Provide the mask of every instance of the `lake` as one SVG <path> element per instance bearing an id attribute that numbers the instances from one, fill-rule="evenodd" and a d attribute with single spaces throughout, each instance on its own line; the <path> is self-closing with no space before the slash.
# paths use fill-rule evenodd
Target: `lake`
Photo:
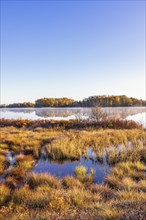
<path id="1" fill-rule="evenodd" d="M 43 119 L 50 120 L 50 119 L 57 120 L 66 120 L 84 118 L 88 118 L 90 114 L 91 110 L 91 108 L 1 108 L 0 111 L 0 118 L 9 119 L 24 119 L 39 120 Z M 109 118 L 111 117 L 124 119 L 133 120 L 144 125 L 145 128 L 146 126 L 146 107 L 111 107 L 107 108 L 102 108 L 103 111 L 107 114 Z"/>

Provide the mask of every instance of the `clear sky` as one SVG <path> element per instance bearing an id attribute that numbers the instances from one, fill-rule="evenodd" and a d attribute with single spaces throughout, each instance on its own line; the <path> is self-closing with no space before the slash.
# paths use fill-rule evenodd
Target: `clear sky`
<path id="1" fill-rule="evenodd" d="M 145 99 L 145 1 L 121 1 L 48 1 L 38 1 L 34 0 L 30 1 L 15 0 L 1 0 L 1 102 L 6 104 L 15 102 L 34 101 L 39 98 L 46 97 L 69 97 L 79 100 L 92 95 L 125 95 Z"/>

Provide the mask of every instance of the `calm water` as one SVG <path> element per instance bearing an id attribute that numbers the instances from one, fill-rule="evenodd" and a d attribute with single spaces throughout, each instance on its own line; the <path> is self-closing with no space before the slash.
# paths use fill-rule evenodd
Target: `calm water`
<path id="1" fill-rule="evenodd" d="M 31 120 L 45 119 L 62 120 L 60 119 L 67 120 L 79 118 L 88 118 L 90 114 L 91 110 L 91 108 L 20 108 L 4 108 L 0 109 L 0 116 L 1 118 L 10 119 L 33 119 Z M 146 107 L 111 107 L 109 108 L 103 108 L 103 112 L 104 111 L 107 113 L 108 117 L 120 118 L 124 119 L 133 120 L 142 124 L 146 127 Z"/>
<path id="2" fill-rule="evenodd" d="M 44 155 L 44 149 L 42 149 L 42 152 L 40 158 L 37 163 L 30 172 L 41 173 L 48 173 L 53 175 L 59 178 L 62 178 L 68 175 L 73 176 L 74 176 L 74 172 L 76 167 L 81 165 L 86 167 L 88 170 L 88 172 L 89 174 L 92 168 L 95 172 L 94 178 L 94 182 L 99 184 L 103 182 L 104 182 L 106 175 L 109 174 L 110 170 L 110 168 L 106 161 L 106 156 L 104 159 L 102 164 L 98 162 L 96 155 L 92 149 L 90 148 L 89 147 L 88 154 L 88 158 L 82 157 L 77 161 L 73 161 L 69 160 L 61 161 L 55 162 L 57 161 L 52 161 L 47 158 L 45 160 Z M 9 172 L 14 165 L 14 164 L 16 161 L 16 155 L 12 155 L 11 151 L 6 154 L 6 158 L 9 163 L 9 165 L 8 169 L 4 171 L 4 172 L 0 177 L 0 182 L 5 182 L 6 173 L 10 173 Z"/>
<path id="3" fill-rule="evenodd" d="M 6 155 L 6 159 L 9 164 L 9 165 L 8 169 L 4 171 L 4 172 L 0 177 L 0 183 L 5 181 L 6 172 L 7 174 L 13 166 L 16 161 L 16 157 L 14 154 L 13 156 L 11 152 L 8 152 Z"/>
<path id="4" fill-rule="evenodd" d="M 34 167 L 32 170 L 33 172 L 40 173 L 49 173 L 59 178 L 65 177 L 65 176 L 69 175 L 74 176 L 74 172 L 76 167 L 81 165 L 87 167 L 88 171 L 89 174 L 92 168 L 95 171 L 94 182 L 99 184 L 103 182 L 105 179 L 106 175 L 110 172 L 110 168 L 105 159 L 104 159 L 102 164 L 98 162 L 98 161 L 94 152 L 92 149 L 89 149 L 88 152 L 88 158 L 81 157 L 79 161 L 70 161 L 70 160 L 62 162 L 55 162 L 48 159 L 40 158 L 38 162 Z"/>

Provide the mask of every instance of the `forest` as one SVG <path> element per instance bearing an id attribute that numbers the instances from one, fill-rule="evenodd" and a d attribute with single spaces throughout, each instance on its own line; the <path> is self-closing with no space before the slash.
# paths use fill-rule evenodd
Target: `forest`
<path id="1" fill-rule="evenodd" d="M 66 97 L 60 98 L 41 98 L 36 100 L 35 103 L 29 102 L 19 103 L 15 103 L 6 105 L 4 104 L 0 105 L 0 108 L 23 108 L 27 107 L 32 108 L 37 107 L 35 108 L 46 107 L 93 107 L 97 106 L 104 107 L 121 107 L 140 106 L 146 106 L 146 100 L 139 99 L 131 97 L 127 97 L 126 95 L 116 96 L 109 96 L 103 95 L 101 96 L 91 96 L 80 101 L 77 101 Z"/>

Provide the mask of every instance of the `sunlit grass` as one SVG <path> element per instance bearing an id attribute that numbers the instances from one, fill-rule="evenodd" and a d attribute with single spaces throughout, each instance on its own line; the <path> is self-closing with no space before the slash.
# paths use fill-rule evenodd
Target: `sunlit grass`
<path id="1" fill-rule="evenodd" d="M 27 175 L 26 181 L 30 188 L 34 189 L 38 187 L 43 185 L 47 185 L 51 187 L 52 188 L 59 188 L 60 186 L 60 181 L 56 178 L 46 173 L 47 174 L 41 174 L 29 173 L 31 174 Z"/>
<path id="2" fill-rule="evenodd" d="M 19 155 L 16 157 L 16 161 L 15 166 L 20 167 L 25 170 L 27 171 L 31 169 L 32 169 L 33 165 L 34 165 L 34 161 L 32 156 L 30 155 L 25 155 L 27 156 L 23 155 Z"/>
<path id="3" fill-rule="evenodd" d="M 3 173 L 6 168 L 7 166 L 8 168 L 8 165 L 5 155 L 0 155 L 0 175 Z"/>
<path id="4" fill-rule="evenodd" d="M 87 174 L 87 168 L 84 166 L 79 166 L 75 168 L 75 175 L 78 177 L 85 177 Z"/>
<path id="5" fill-rule="evenodd" d="M 2 184 L 0 184 L 0 207 L 5 204 L 8 199 L 10 196 L 10 190 L 6 185 Z"/>
<path id="6" fill-rule="evenodd" d="M 0 175 L 5 171 L 6 173 L 5 184 L 0 184 L 0 219 L 17 220 L 31 219 L 40 220 L 65 220 L 69 219 L 74 220 L 78 219 L 91 220 L 97 219 L 102 220 L 117 219 L 122 220 L 130 220 L 145 219 L 146 187 L 145 175 L 146 167 L 146 138 L 146 131 L 141 129 L 122 130 L 104 129 L 67 130 L 61 129 L 46 129 L 39 127 L 31 129 L 8 127 L 1 128 L 0 147 Z M 79 158 L 83 155 L 88 157 L 87 150 L 92 148 L 101 162 L 106 151 L 107 161 L 111 166 L 111 171 L 103 184 L 94 184 L 94 170 L 90 171 L 85 166 L 78 166 L 75 170 L 75 176 L 69 176 L 59 179 L 49 174 L 38 174 L 29 172 L 40 156 L 42 146 L 47 152 L 47 156 L 54 160 L 75 159 Z M 5 155 L 9 151 L 17 155 L 15 165 L 7 171 L 8 165 Z M 119 152 L 119 144 L 123 144 L 124 147 Z M 129 141 L 131 146 L 129 148 Z"/>
<path id="7" fill-rule="evenodd" d="M 62 183 L 65 188 L 72 188 L 77 187 L 81 189 L 83 186 L 84 185 L 80 182 L 82 181 L 80 181 L 76 178 L 72 176 L 66 176 L 65 178 L 64 176 Z"/>

